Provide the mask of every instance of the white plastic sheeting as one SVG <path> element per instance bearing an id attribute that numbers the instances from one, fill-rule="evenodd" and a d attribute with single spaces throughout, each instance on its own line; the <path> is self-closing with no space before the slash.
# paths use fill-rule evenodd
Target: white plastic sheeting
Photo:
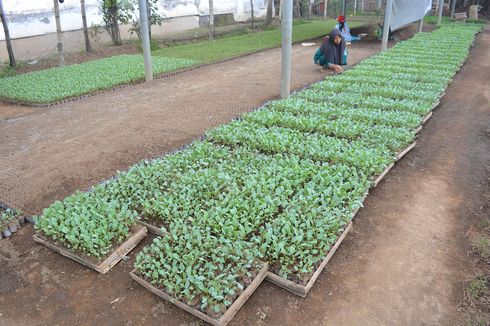
<path id="1" fill-rule="evenodd" d="M 390 27 L 392 31 L 399 29 L 409 24 L 420 20 L 431 10 L 432 6 L 432 0 L 393 0 L 393 6 Z"/>

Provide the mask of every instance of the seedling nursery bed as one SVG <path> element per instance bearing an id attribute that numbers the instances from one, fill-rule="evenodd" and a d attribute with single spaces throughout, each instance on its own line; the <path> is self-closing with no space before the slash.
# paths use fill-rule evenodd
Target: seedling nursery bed
<path id="1" fill-rule="evenodd" d="M 34 242 L 35 241 L 60 254 L 73 260 L 102 274 L 106 273 L 120 261 L 125 256 L 138 245 L 141 240 L 146 236 L 147 232 L 146 227 L 137 225 L 133 226 L 131 235 L 129 236 L 127 240 L 114 250 L 104 259 L 100 259 L 98 260 L 92 257 L 80 253 L 74 250 L 62 247 L 60 243 L 51 241 L 40 232 L 33 235 Z"/>
<path id="2" fill-rule="evenodd" d="M 263 263 L 263 266 L 252 281 L 228 308 L 220 318 L 214 318 L 191 306 L 178 300 L 160 289 L 156 287 L 137 274 L 136 268 L 129 273 L 132 279 L 153 293 L 167 301 L 190 313 L 204 321 L 212 325 L 221 326 L 227 325 L 246 301 L 252 295 L 268 274 L 268 265 Z"/>
<path id="3" fill-rule="evenodd" d="M 306 296 L 327 264 L 333 256 L 336 251 L 351 229 L 353 224 L 352 222 L 349 222 L 347 226 L 338 239 L 325 258 L 313 274 L 306 285 L 302 285 L 294 282 L 278 275 L 272 272 L 267 272 L 267 280 L 297 295 L 302 297 L 306 297 Z"/>

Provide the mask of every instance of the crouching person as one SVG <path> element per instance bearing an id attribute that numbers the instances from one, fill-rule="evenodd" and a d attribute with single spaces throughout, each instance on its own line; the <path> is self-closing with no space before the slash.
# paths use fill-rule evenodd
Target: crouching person
<path id="1" fill-rule="evenodd" d="M 321 66 L 323 68 L 327 68 L 334 71 L 338 73 L 343 71 L 342 65 L 347 65 L 347 51 L 345 47 L 345 42 L 342 37 L 341 32 L 337 29 L 333 29 L 330 33 L 327 38 L 316 52 L 314 56 L 314 63 Z"/>

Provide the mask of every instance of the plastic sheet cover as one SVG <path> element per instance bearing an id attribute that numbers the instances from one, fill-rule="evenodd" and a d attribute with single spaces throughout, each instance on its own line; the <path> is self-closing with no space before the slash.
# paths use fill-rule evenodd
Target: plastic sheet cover
<path id="1" fill-rule="evenodd" d="M 392 31 L 399 29 L 409 24 L 417 21 L 421 19 L 426 14 L 431 10 L 432 4 L 432 0 L 393 0 L 393 8 L 390 26 Z"/>

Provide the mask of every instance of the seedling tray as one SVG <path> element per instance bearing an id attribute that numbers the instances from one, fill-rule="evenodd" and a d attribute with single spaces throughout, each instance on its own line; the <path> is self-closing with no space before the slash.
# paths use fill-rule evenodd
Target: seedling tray
<path id="1" fill-rule="evenodd" d="M 347 226 L 341 235 L 337 240 L 335 244 L 328 253 L 326 257 L 322 262 L 308 282 L 306 286 L 294 282 L 284 278 L 274 273 L 270 272 L 267 273 L 267 280 L 272 283 L 277 285 L 301 297 L 305 297 L 316 281 L 319 276 L 342 242 L 352 227 L 353 222 L 349 222 Z"/>
<path id="2" fill-rule="evenodd" d="M 113 251 L 106 259 L 101 262 L 93 258 L 87 256 L 83 256 L 70 249 L 60 247 L 60 246 L 42 235 L 40 233 L 33 235 L 34 241 L 35 241 L 64 256 L 72 259 L 83 265 L 92 269 L 102 274 L 106 273 L 113 267 L 139 243 L 147 234 L 147 228 L 138 225 L 133 227 L 132 235 L 122 244 Z"/>
<path id="3" fill-rule="evenodd" d="M 263 268 L 258 273 L 253 280 L 245 289 L 241 295 L 237 298 L 219 319 L 213 318 L 198 310 L 178 300 L 154 286 L 141 277 L 136 274 L 135 270 L 131 271 L 130 274 L 131 278 L 144 287 L 153 293 L 167 301 L 174 304 L 180 308 L 188 312 L 210 324 L 218 326 L 226 326 L 232 319 L 241 307 L 254 292 L 266 277 L 268 272 L 268 265 L 264 264 Z"/>
<path id="4" fill-rule="evenodd" d="M 158 236 L 163 236 L 166 234 L 161 229 L 146 222 L 138 219 L 139 220 L 136 220 L 138 224 L 142 225 L 142 226 L 146 227 L 149 232 Z"/>

